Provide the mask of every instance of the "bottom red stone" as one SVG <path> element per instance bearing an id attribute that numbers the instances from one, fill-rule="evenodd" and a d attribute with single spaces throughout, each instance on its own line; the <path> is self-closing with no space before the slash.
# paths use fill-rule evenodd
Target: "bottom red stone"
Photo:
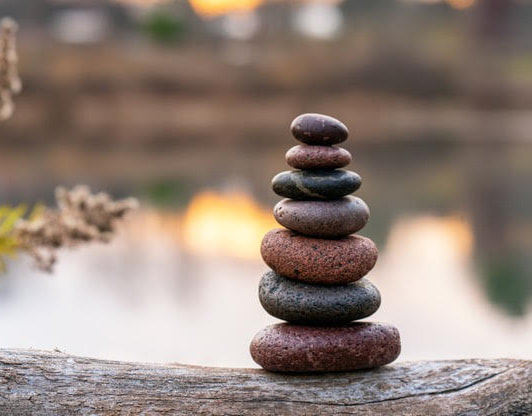
<path id="1" fill-rule="evenodd" d="M 393 326 L 381 323 L 355 322 L 347 325 L 331 327 L 321 327 L 294 325 L 285 323 L 268 326 L 258 333 L 251 342 L 250 349 L 253 360 L 266 370 L 274 372 L 303 373 L 312 373 L 350 371 L 361 369 L 375 368 L 392 362 L 399 356 L 401 348 L 399 331 Z"/>

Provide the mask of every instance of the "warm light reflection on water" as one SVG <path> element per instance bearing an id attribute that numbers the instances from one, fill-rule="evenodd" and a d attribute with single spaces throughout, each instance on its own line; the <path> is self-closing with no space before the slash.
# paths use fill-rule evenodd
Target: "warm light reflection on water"
<path id="1" fill-rule="evenodd" d="M 54 276 L 44 276 L 33 271 L 27 264 L 12 263 L 9 274 L 0 282 L 0 329 L 3 347 L 57 348 L 74 354 L 113 359 L 164 362 L 172 361 L 206 365 L 253 366 L 248 351 L 249 339 L 263 326 L 276 321 L 262 310 L 257 299 L 257 284 L 266 268 L 258 258 L 259 247 L 257 233 L 262 235 L 270 220 L 257 204 L 245 196 L 204 193 L 196 197 L 183 215 L 165 213 L 141 212 L 129 222 L 111 245 L 94 245 L 72 252 L 64 252 Z M 394 222 L 376 267 L 368 277 L 380 288 L 383 299 L 382 307 L 371 319 L 394 323 L 400 329 L 403 340 L 402 360 L 429 358 L 486 357 L 502 356 L 532 358 L 532 315 L 519 320 L 513 320 L 502 315 L 489 304 L 480 289 L 471 260 L 472 231 L 468 222 L 458 216 L 442 217 L 424 215 L 400 218 Z M 244 256 L 231 256 L 236 248 L 245 252 Z"/>
<path id="2" fill-rule="evenodd" d="M 225 192 L 219 192 L 206 190 L 198 193 L 191 200 L 183 213 L 145 209 L 141 212 L 134 214 L 133 219 L 128 225 L 128 232 L 131 237 L 141 239 L 149 235 L 157 235 L 180 244 L 185 252 L 192 255 L 223 257 L 246 260 L 260 260 L 259 247 L 263 236 L 271 229 L 279 226 L 272 216 L 271 209 L 262 206 L 247 194 L 239 191 Z"/>
<path id="3" fill-rule="evenodd" d="M 206 255 L 218 255 L 246 259 L 260 259 L 260 254 L 258 249 L 263 236 L 271 229 L 278 225 L 273 218 L 271 211 L 261 206 L 248 195 L 241 192 L 233 192 L 224 194 L 211 191 L 205 191 L 196 195 L 189 204 L 183 217 L 182 228 L 182 235 L 185 248 L 194 253 Z"/>
<path id="4" fill-rule="evenodd" d="M 492 307 L 482 293 L 470 255 L 471 233 L 468 224 L 455 218 L 424 217 L 401 218 L 393 227 L 377 267 L 372 275 L 383 295 L 382 307 L 374 316 L 395 322 L 401 330 L 404 344 L 402 359 L 476 357 L 532 357 L 532 314 L 530 310 L 526 317 L 520 320 L 508 318 Z"/>
<path id="5" fill-rule="evenodd" d="M 435 262 L 444 257 L 448 257 L 454 261 L 456 258 L 467 259 L 472 253 L 473 235 L 471 227 L 468 222 L 459 216 L 440 217 L 428 216 L 422 216 L 411 219 L 404 219 L 396 223 L 388 239 L 388 246 L 395 247 L 400 247 L 404 250 L 406 245 L 410 245 L 409 249 L 419 253 L 420 258 L 426 259 L 430 262 Z M 397 248 L 393 250 L 397 252 Z"/>

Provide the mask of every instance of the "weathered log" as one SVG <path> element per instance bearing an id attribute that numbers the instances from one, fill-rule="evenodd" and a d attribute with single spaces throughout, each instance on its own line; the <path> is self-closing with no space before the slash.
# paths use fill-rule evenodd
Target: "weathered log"
<path id="1" fill-rule="evenodd" d="M 333 414 L 388 415 L 527 415 L 532 413 L 532 361 L 503 359 L 489 360 L 426 361 L 393 364 L 376 370 L 322 375 L 288 375 L 272 374 L 256 369 L 234 369 L 212 368 L 178 365 L 159 365 L 109 361 L 76 357 L 62 353 L 31 350 L 5 350 L 0 350 L 0 415 L 70 415 L 130 415 L 134 414 L 211 415 L 329 415 Z"/>

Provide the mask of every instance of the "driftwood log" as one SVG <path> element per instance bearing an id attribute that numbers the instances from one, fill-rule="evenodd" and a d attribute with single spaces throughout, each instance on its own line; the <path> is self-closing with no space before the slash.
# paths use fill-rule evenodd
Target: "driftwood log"
<path id="1" fill-rule="evenodd" d="M 131 415 L 142 414 L 201 415 L 347 415 L 527 415 L 532 414 L 532 361 L 510 360 L 469 360 L 398 363 L 377 370 L 323 375 L 286 375 L 272 374 L 256 369 L 233 369 L 211 368 L 177 365 L 159 365 L 109 361 L 77 357 L 58 352 L 0 349 L 0 415 Z"/>

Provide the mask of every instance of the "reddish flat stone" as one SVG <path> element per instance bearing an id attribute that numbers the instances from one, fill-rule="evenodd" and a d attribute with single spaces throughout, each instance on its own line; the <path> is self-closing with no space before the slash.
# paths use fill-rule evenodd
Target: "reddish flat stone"
<path id="1" fill-rule="evenodd" d="M 375 265 L 378 255 L 377 247 L 370 239 L 360 236 L 349 236 L 341 239 L 333 240 L 306 237 L 288 230 L 274 229 L 267 233 L 262 240 L 261 253 L 264 260 L 269 267 L 282 276 L 311 283 L 332 284 L 345 284 L 358 280 L 367 274 Z"/>
<path id="2" fill-rule="evenodd" d="M 274 216 L 278 223 L 287 228 L 307 236 L 326 238 L 338 238 L 347 236 L 361 230 L 367 223 L 369 219 L 369 209 L 363 200 L 357 197 L 349 196 L 336 200 L 320 201 L 300 201 L 288 199 L 284 199 L 274 206 Z"/>
<path id="3" fill-rule="evenodd" d="M 287 163 L 292 167 L 298 169 L 312 170 L 313 169 L 333 169 L 345 167 L 350 163 L 352 159 L 351 155 L 347 150 L 340 147 L 309 145 L 297 145 L 288 150 L 285 156 Z"/>
<path id="4" fill-rule="evenodd" d="M 399 332 L 394 326 L 380 323 L 357 322 L 342 326 L 326 327 L 304 326 L 289 324 L 277 324 L 266 327 L 255 336 L 250 345 L 250 350 L 253 360 L 266 370 L 274 372 L 307 373 L 349 371 L 379 367 L 392 362 L 399 356 L 401 348 Z"/>
<path id="5" fill-rule="evenodd" d="M 343 142 L 348 138 L 349 131 L 343 123 L 336 119 L 326 115 L 314 113 L 308 113 L 301 115 L 294 119 L 291 125 L 291 131 L 294 137 L 301 142 L 312 145 L 331 145 Z"/>

